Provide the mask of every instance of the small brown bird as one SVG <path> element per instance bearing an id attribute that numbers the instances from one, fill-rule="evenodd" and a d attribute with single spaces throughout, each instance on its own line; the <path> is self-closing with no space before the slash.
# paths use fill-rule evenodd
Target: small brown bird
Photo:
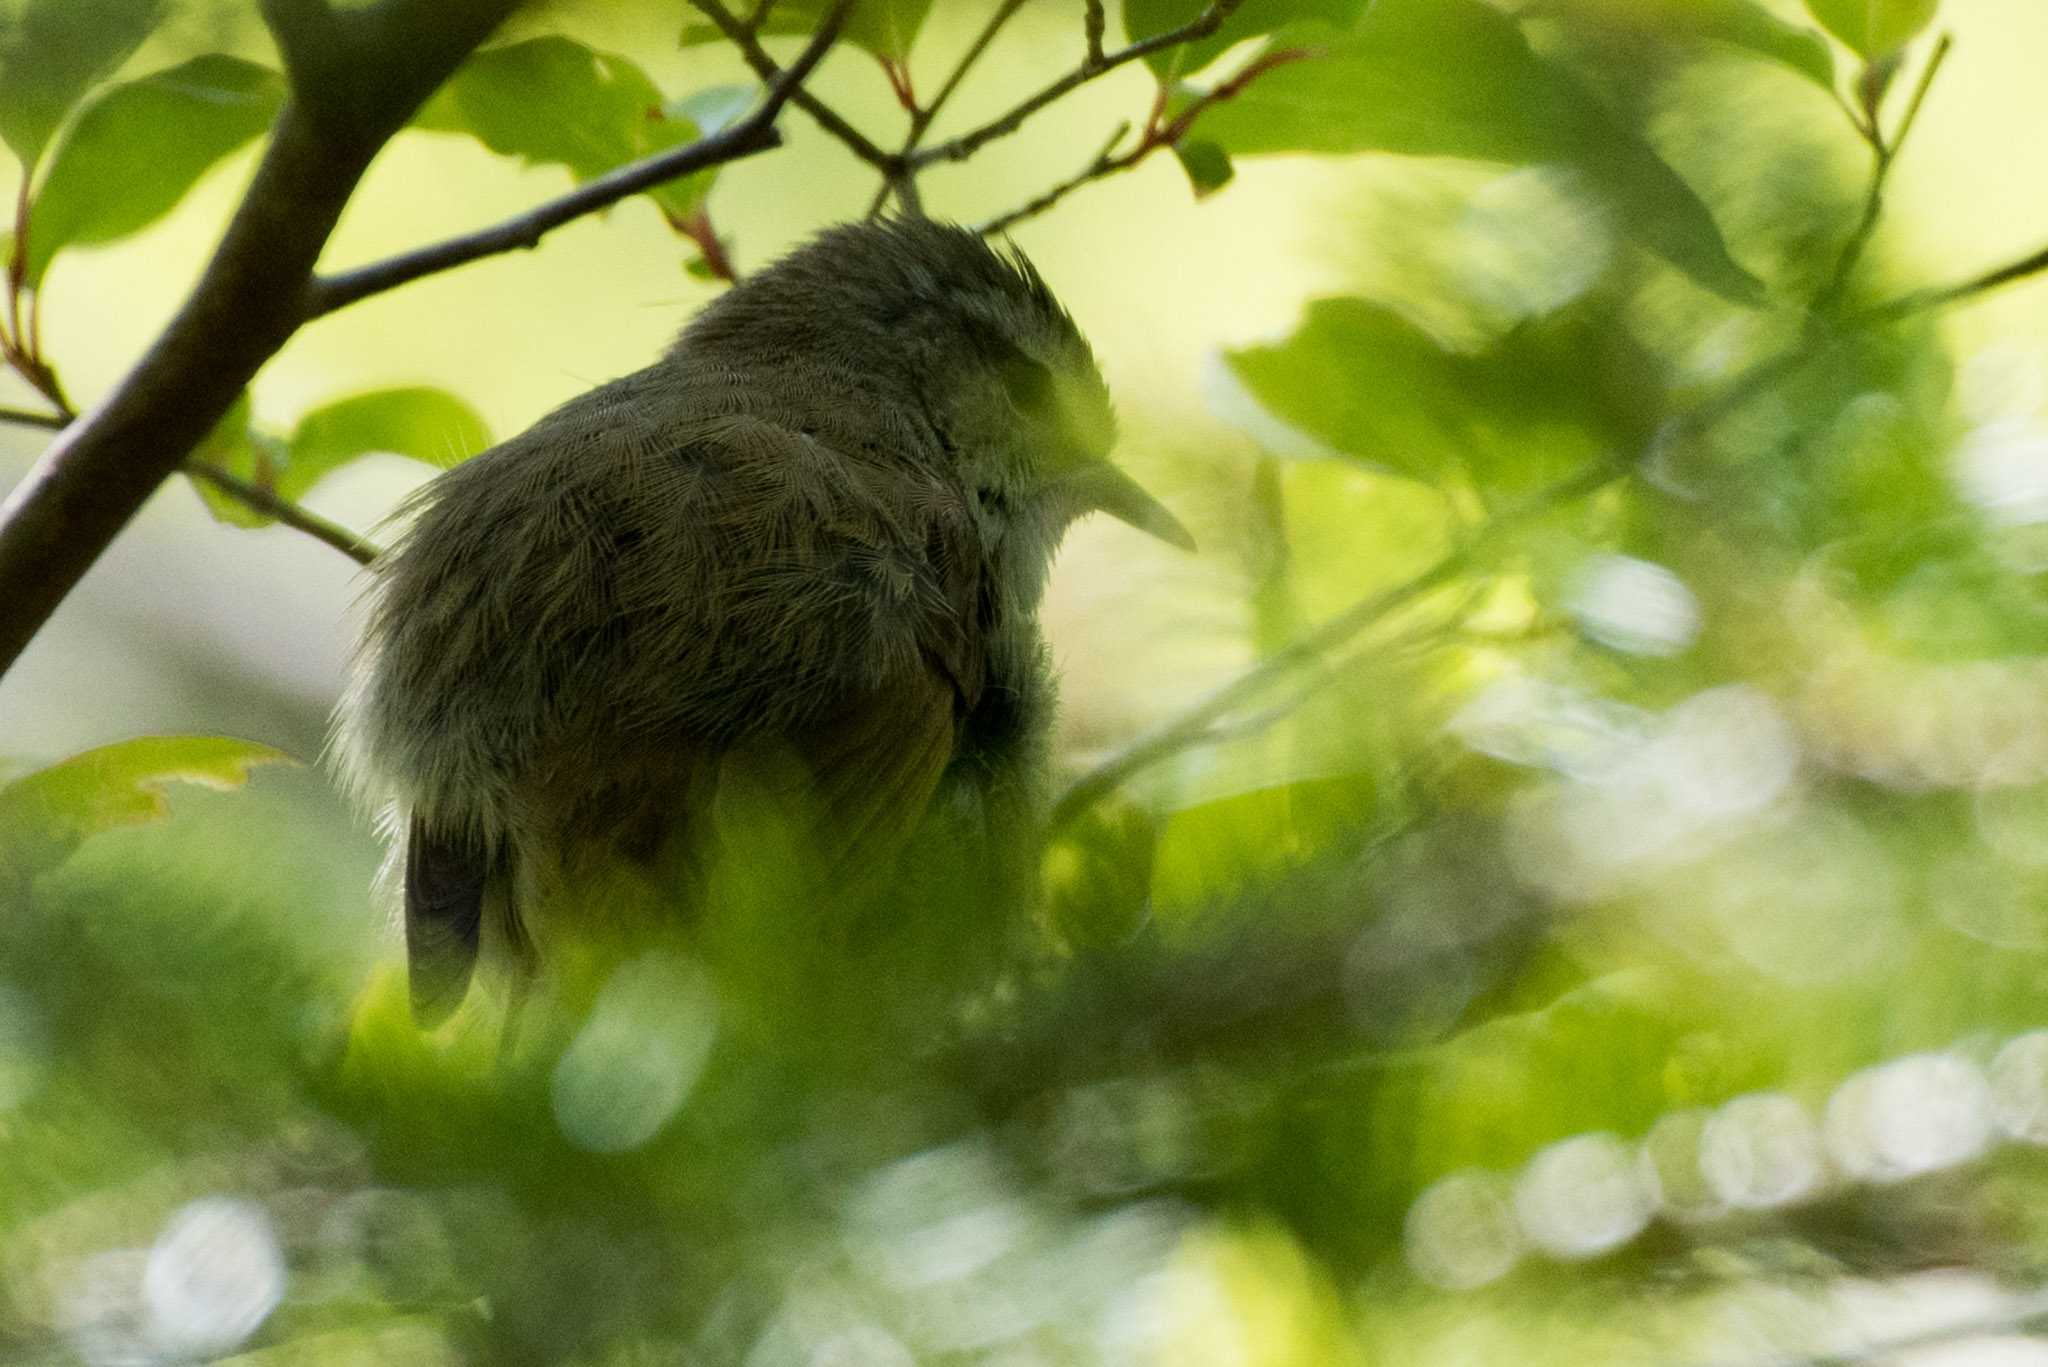
<path id="1" fill-rule="evenodd" d="M 735 287 L 703 312 L 658 363 L 571 400 L 523 434 L 441 475 L 414 496 L 412 525 L 374 568 L 371 609 L 337 724 L 338 749 L 351 780 L 384 811 L 399 842 L 413 1009 L 423 1024 L 442 1020 L 465 996 L 482 943 L 527 948 L 550 896 L 598 862 L 623 858 L 666 870 L 734 790 L 795 775 L 809 847 L 833 881 L 889 866 L 942 792 L 978 806 L 983 822 L 1028 822 L 1045 794 L 1052 679 L 1036 616 L 1053 554 L 1072 520 L 1098 509 L 1190 549 L 1182 524 L 1105 459 L 1114 435 L 1110 400 L 1086 342 L 1031 264 L 958 227 L 906 220 L 836 227 Z"/>

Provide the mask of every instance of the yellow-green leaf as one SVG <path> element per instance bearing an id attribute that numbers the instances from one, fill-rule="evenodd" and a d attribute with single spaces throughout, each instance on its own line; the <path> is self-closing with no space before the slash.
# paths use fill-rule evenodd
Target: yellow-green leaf
<path id="1" fill-rule="evenodd" d="M 1894 54 L 1932 22 L 1939 0 L 1807 0 L 1807 8 L 1830 33 L 1867 60 L 1878 60 Z"/>
<path id="2" fill-rule="evenodd" d="M 243 785 L 255 765 L 290 760 L 282 751 L 260 743 L 228 737 L 198 736 L 139 737 L 89 750 L 0 787 L 0 864 L 23 879 L 61 863 L 76 847 L 91 836 L 112 828 L 160 821 L 169 815 L 168 786 L 182 782 L 224 791 Z"/>

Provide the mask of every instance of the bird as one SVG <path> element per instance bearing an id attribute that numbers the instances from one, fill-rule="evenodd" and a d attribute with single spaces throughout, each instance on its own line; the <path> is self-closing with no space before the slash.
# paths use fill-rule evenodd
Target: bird
<path id="1" fill-rule="evenodd" d="M 521 434 L 439 474 L 400 506 L 401 533 L 369 569 L 363 624 L 334 726 L 345 779 L 387 826 L 402 908 L 411 1011 L 423 1028 L 447 1020 L 467 996 L 480 954 L 497 944 L 530 971 L 537 944 L 572 932 L 547 912 L 588 870 L 622 862 L 688 882 L 714 818 L 752 793 L 788 794 L 821 889 L 882 877 L 936 809 L 978 811 L 981 822 L 1029 825 L 1049 786 L 1054 679 L 1038 613 L 1054 556 L 1070 524 L 1098 510 L 1190 551 L 1195 543 L 1182 523 L 1109 459 L 1117 428 L 1108 388 L 1076 322 L 1023 252 L 947 222 L 907 217 L 828 227 L 703 308 L 656 363 L 571 399 Z"/>

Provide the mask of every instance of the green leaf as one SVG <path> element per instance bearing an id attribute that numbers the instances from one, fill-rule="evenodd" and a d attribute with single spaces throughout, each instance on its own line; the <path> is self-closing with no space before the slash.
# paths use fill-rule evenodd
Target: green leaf
<path id="1" fill-rule="evenodd" d="M 170 813 L 165 789 L 172 783 L 189 783 L 225 791 L 242 785 L 255 765 L 290 760 L 283 752 L 259 743 L 227 737 L 169 736 L 137 738 L 93 749 L 0 787 L 0 865 L 23 879 L 57 866 L 85 839 L 112 828 L 160 821 Z"/>
<path id="2" fill-rule="evenodd" d="M 1808 9 L 1827 30 L 1866 60 L 1880 60 L 1894 54 L 1932 22 L 1939 0 L 1806 0 Z"/>
<path id="3" fill-rule="evenodd" d="M 1227 154 L 1218 144 L 1205 140 L 1184 140 L 1173 145 L 1176 156 L 1188 176 L 1196 197 L 1201 198 L 1223 187 L 1234 177 L 1234 168 Z"/>
<path id="4" fill-rule="evenodd" d="M 659 90 L 636 63 L 620 55 L 599 51 L 566 37 L 548 36 L 489 49 L 472 56 L 425 106 L 413 123 L 425 130 L 468 134 L 498 154 L 518 157 L 530 165 L 562 165 L 579 184 L 635 160 L 697 139 L 699 126 L 665 103 Z M 685 217 L 697 207 L 716 175 L 712 167 L 645 192 L 673 220 Z"/>
<path id="5" fill-rule="evenodd" d="M 1689 44 L 1708 42 L 1730 46 L 1784 66 L 1825 89 L 1833 89 L 1835 77 L 1833 53 L 1825 39 L 1814 30 L 1789 23 L 1750 0 L 1531 0 L 1518 7 L 1572 23 L 1621 28 L 1655 42 Z"/>
<path id="6" fill-rule="evenodd" d="M 192 459 L 215 467 L 266 490 L 275 492 L 285 456 L 283 443 L 252 428 L 250 399 L 245 389 L 228 412 L 194 451 Z M 212 517 L 221 522 L 246 529 L 270 525 L 273 519 L 225 493 L 206 480 L 187 475 Z"/>
<path id="7" fill-rule="evenodd" d="M 208 169 L 266 129 L 284 99 L 286 83 L 275 71 L 237 58 L 213 54 L 105 90 L 89 101 L 56 149 L 31 210 L 26 263 L 28 285 L 38 285 L 52 260 L 66 246 L 108 242 L 138 231 L 169 213 Z"/>
<path id="8" fill-rule="evenodd" d="M 670 102 L 667 108 L 670 116 L 689 121 L 705 136 L 715 135 L 738 121 L 752 106 L 758 93 L 754 87 L 740 84 L 728 84 L 705 88 Z"/>
<path id="9" fill-rule="evenodd" d="M 1280 65 L 1204 115 L 1197 128 L 1234 156 L 1292 152 L 1351 153 L 1377 151 L 1521 163 L 1562 162 L 1575 167 L 1614 205 L 1618 219 L 1650 249 L 1726 297 L 1752 303 L 1762 295 L 1759 283 L 1732 260 L 1712 216 L 1691 189 L 1640 137 L 1607 118 L 1598 99 L 1572 75 L 1538 58 L 1512 19 L 1479 0 L 1380 0 L 1348 34 L 1316 43 L 1312 58 Z"/>
<path id="10" fill-rule="evenodd" d="M 20 159 L 25 177 L 33 172 L 44 149 L 75 103 L 97 81 L 127 58 L 158 24 L 165 9 L 163 0 L 14 0 L 0 5 L 0 138 Z"/>
<path id="11" fill-rule="evenodd" d="M 1194 910 L 1228 898 L 1253 882 L 1302 863 L 1329 845 L 1338 834 L 1357 828 L 1374 809 L 1379 783 L 1372 775 L 1352 774 L 1261 788 L 1174 811 L 1162 823 L 1152 865 L 1152 903 L 1163 915 Z"/>
<path id="12" fill-rule="evenodd" d="M 1649 386 L 1637 384 L 1626 357 L 1611 354 L 1616 324 L 1597 314 L 1578 314 L 1519 328 L 1483 354 L 1456 353 L 1389 308 L 1356 298 L 1330 298 L 1312 302 L 1301 326 L 1283 342 L 1226 353 L 1225 364 L 1261 409 L 1326 446 L 1384 470 L 1436 485 L 1459 473 L 1488 488 L 1524 490 L 1552 482 L 1605 455 L 1636 449 L 1656 420 Z"/>
<path id="13" fill-rule="evenodd" d="M 295 501 L 324 476 L 352 460 L 371 453 L 399 454 L 442 468 L 457 464 L 493 444 L 489 427 L 468 403 L 447 391 L 429 387 L 406 387 L 367 392 L 332 402 L 305 415 L 290 438 L 286 461 L 276 484 L 278 494 Z"/>
<path id="14" fill-rule="evenodd" d="M 932 0 L 862 0 L 848 20 L 843 33 L 844 40 L 883 59 L 900 63 L 906 60 L 932 5 Z M 811 35 L 815 30 L 830 0 L 780 0 L 759 32 L 764 36 Z M 721 41 L 725 35 L 710 22 L 692 21 L 683 28 L 680 41 L 686 47 Z"/>
<path id="15" fill-rule="evenodd" d="M 1147 55 L 1145 61 L 1157 74 L 1167 79 L 1201 70 L 1232 45 L 1297 23 L 1313 22 L 1349 29 L 1370 7 L 1372 0 L 1246 0 L 1211 37 L 1162 49 Z M 1139 41 L 1173 31 L 1195 20 L 1207 8 L 1208 0 L 1126 0 L 1122 10 L 1125 29 L 1130 41 Z"/>

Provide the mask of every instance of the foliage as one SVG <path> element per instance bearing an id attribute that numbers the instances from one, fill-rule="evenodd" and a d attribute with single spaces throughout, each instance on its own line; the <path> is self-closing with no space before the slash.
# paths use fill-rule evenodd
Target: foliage
<path id="1" fill-rule="evenodd" d="M 1133 443 L 1204 448 L 1206 539 L 1236 558 L 1247 670 L 1189 711 L 1074 779 L 1055 814 L 1039 915 L 1028 925 L 927 886 L 907 891 L 887 924 L 817 927 L 804 919 L 771 846 L 720 888 L 702 922 L 621 943 L 569 946 L 530 1002 L 479 1003 L 432 1035 L 417 1030 L 364 906 L 363 844 L 320 827 L 284 772 L 246 790 L 165 803 L 170 782 L 237 788 L 268 748 L 208 737 L 132 740 L 17 777 L 0 791 L 0 1350 L 28 1359 L 1041 1362 L 1835 1360 L 1855 1287 L 1971 1269 L 1972 1314 L 2033 1325 L 2047 1244 L 2048 664 L 2041 417 L 1953 353 L 1879 225 L 1885 176 L 1938 69 L 1930 3 L 1811 1 L 1816 29 L 1744 0 L 1132 0 L 1120 10 L 1125 42 L 1221 16 L 1215 31 L 1126 58 L 1157 98 L 1137 154 L 1171 145 L 1199 192 L 1249 194 L 1235 163 L 1268 156 L 1395 157 L 1400 189 L 1355 210 L 1392 268 L 1312 301 L 1285 335 L 1219 349 L 1212 396 L 1219 421 L 1202 431 L 1135 416 Z M 10 328 L 77 247 L 114 241 L 167 213 L 205 170 L 252 137 L 282 94 L 270 68 L 219 53 L 134 73 L 150 7 L 26 3 L 0 27 L 0 135 L 32 173 L 16 227 Z M 664 92 L 636 59 L 563 36 L 520 37 L 476 53 L 424 108 L 409 131 L 463 138 L 586 184 L 730 118 L 731 91 Z M 246 397 L 193 456 L 290 507 L 320 478 L 371 452 L 448 465 L 491 441 L 472 405 L 431 385 L 332 396 L 286 430 L 255 425 Z M 926 156 L 978 155 L 997 123 L 922 142 L 951 70 L 918 47 L 930 5 L 877 3 L 846 37 L 879 61 L 912 122 L 905 152 L 870 163 L 898 202 Z M 647 192 L 707 263 L 710 211 L 730 190 L 711 170 Z M 760 39 L 811 30 L 822 6 L 780 3 Z M 279 515 L 202 483 L 217 513 L 248 525 Z M 17 371 L 55 376 L 27 330 L 7 334 Z M 1082 41 L 1109 70 L 1108 13 L 1086 6 Z M 625 877 L 591 891 L 608 906 L 659 893 Z M 1900 72 L 1921 72 L 1911 108 L 1886 108 Z"/>

